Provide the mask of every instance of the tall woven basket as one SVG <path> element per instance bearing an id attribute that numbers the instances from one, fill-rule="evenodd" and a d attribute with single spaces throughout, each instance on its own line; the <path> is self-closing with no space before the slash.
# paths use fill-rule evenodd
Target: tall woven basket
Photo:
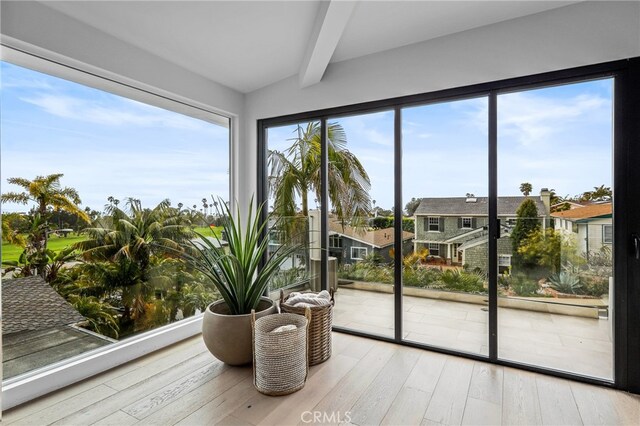
<path id="1" fill-rule="evenodd" d="M 293 314 L 274 314 L 255 319 L 255 312 L 252 311 L 252 326 L 254 347 L 253 358 L 254 387 L 261 393 L 272 396 L 288 395 L 304 387 L 308 372 L 308 328 L 310 316 L 310 311 L 304 316 Z M 285 325 L 295 325 L 297 329 L 281 332 L 273 332 L 274 329 Z"/>
<path id="2" fill-rule="evenodd" d="M 319 364 L 325 361 L 331 357 L 332 349 L 332 338 L 331 333 L 332 327 L 333 307 L 335 304 L 334 293 L 333 289 L 330 290 L 331 298 L 331 304 L 324 306 L 316 306 L 308 308 L 300 307 L 295 307 L 286 305 L 289 295 L 285 299 L 283 290 L 280 291 L 280 308 L 281 312 L 301 315 L 305 315 L 306 309 L 310 309 L 311 317 L 309 328 L 309 365 L 311 366 Z"/>

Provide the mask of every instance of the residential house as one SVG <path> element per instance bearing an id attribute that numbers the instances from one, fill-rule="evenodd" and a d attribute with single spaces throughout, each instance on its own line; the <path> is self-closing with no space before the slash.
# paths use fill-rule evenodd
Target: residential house
<path id="1" fill-rule="evenodd" d="M 366 230 L 357 229 L 349 226 L 344 226 L 338 221 L 330 221 L 329 238 L 329 255 L 336 258 L 339 264 L 351 264 L 362 260 L 372 254 L 379 255 L 384 262 L 391 262 L 393 259 L 393 251 L 395 239 L 394 228 L 392 227 L 382 229 Z M 403 230 L 403 254 L 409 254 L 412 250 L 412 241 L 414 234 Z"/>
<path id="2" fill-rule="evenodd" d="M 554 229 L 574 238 L 575 238 L 579 251 L 586 254 L 600 251 L 604 247 L 612 247 L 613 241 L 612 202 L 607 202 L 588 205 L 560 212 L 556 212 L 551 214 L 554 219 Z"/>
<path id="3" fill-rule="evenodd" d="M 413 248 L 417 252 L 427 248 L 430 256 L 437 256 L 445 260 L 447 264 L 458 265 L 467 265 L 471 268 L 487 269 L 488 243 L 488 197 L 470 197 L 422 198 L 414 214 L 416 235 Z M 501 234 L 498 244 L 499 267 L 501 272 L 511 266 L 512 244 L 509 235 L 516 222 L 518 208 L 527 197 L 521 196 L 498 197 L 498 215 L 501 225 Z M 545 187 L 537 197 L 531 197 L 536 203 L 541 223 L 547 226 L 550 212 L 550 193 Z"/>

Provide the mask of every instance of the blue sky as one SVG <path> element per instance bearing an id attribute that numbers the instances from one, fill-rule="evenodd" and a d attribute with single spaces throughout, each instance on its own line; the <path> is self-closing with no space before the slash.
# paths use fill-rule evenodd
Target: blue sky
<path id="1" fill-rule="evenodd" d="M 84 205 L 101 211 L 109 195 L 122 199 L 130 196 L 140 198 L 144 205 L 153 205 L 165 198 L 200 209 L 202 197 L 228 196 L 228 130 L 220 126 L 144 104 L 3 62 L 1 66 L 1 192 L 16 190 L 6 183 L 6 178 L 16 176 L 28 178 L 51 173 L 65 173 L 62 184 L 78 189 Z M 536 194 L 543 187 L 553 188 L 560 195 L 576 195 L 601 184 L 611 186 L 612 79 L 595 81 L 502 95 L 498 99 L 499 138 L 498 157 L 499 191 L 500 195 L 519 195 L 519 184 L 526 181 L 532 183 Z M 469 192 L 479 196 L 487 195 L 487 98 L 480 98 L 403 109 L 403 203 L 413 197 L 463 196 Z M 393 204 L 393 112 L 387 111 L 337 119 L 346 130 L 349 149 L 357 155 L 368 172 L 372 183 L 371 196 L 379 207 L 390 208 Z M 269 148 L 284 149 L 294 135 L 292 126 L 269 129 Z M 6 211 L 26 210 L 24 206 L 4 205 Z"/>
<path id="2" fill-rule="evenodd" d="M 561 196 L 579 194 L 601 184 L 612 186 L 612 80 L 598 80 L 589 82 L 507 94 L 498 97 L 498 190 L 500 195 L 521 195 L 518 188 L 522 182 L 530 182 L 536 195 L 544 187 L 555 190 Z M 488 194 L 487 114 L 488 98 L 473 99 L 407 108 L 403 109 L 403 195 L 404 203 L 413 197 L 441 197 L 464 196 L 469 193 L 484 197 Z M 368 172 L 372 183 L 371 194 L 377 205 L 386 208 L 393 206 L 393 111 L 337 119 L 347 133 L 348 149 L 357 155 Z M 269 147 L 282 150 L 288 143 L 287 139 L 294 136 L 293 126 L 269 129 Z"/>
<path id="3" fill-rule="evenodd" d="M 8 177 L 21 177 L 32 179 L 39 175 L 63 172 L 62 185 L 77 188 L 82 200 L 82 206 L 102 210 L 110 195 L 122 200 L 128 197 L 140 198 L 144 206 L 152 206 L 168 197 L 174 205 L 181 201 L 186 207 L 195 204 L 199 210 L 202 206 L 201 199 L 213 195 L 228 199 L 229 177 L 229 134 L 226 128 L 197 119 L 162 109 L 10 64 L 1 62 L 1 119 L 0 123 L 1 149 L 0 189 L 4 192 L 20 189 L 6 183 Z M 7 204 L 2 208 L 7 211 L 26 211 L 24 206 Z"/>

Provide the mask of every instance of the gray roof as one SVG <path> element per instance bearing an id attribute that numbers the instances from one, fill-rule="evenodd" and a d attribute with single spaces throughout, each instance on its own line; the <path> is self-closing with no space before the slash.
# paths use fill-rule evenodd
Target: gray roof
<path id="1" fill-rule="evenodd" d="M 438 216 L 442 215 L 459 216 L 488 216 L 488 197 L 475 197 L 477 202 L 466 202 L 467 197 L 447 197 L 443 198 L 422 198 L 420 203 L 414 215 L 429 215 Z M 507 196 L 498 198 L 498 216 L 515 216 L 518 208 L 526 197 L 522 196 Z M 539 196 L 531 196 L 530 198 L 535 201 L 538 209 L 539 216 L 545 216 L 545 208 Z"/>
<path id="2" fill-rule="evenodd" d="M 3 317 L 2 328 L 3 334 L 40 330 L 78 323 L 86 320 L 71 305 L 40 277 L 34 277 L 7 279 L 2 279 L 2 313 Z"/>

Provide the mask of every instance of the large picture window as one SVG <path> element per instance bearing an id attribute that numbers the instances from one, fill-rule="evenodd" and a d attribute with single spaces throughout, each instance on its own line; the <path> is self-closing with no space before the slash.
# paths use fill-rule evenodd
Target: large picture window
<path id="1" fill-rule="evenodd" d="M 229 119 L 198 110 L 195 118 L 2 61 L 1 171 L 2 213 L 2 243 L 3 379 L 15 379 L 31 371 L 103 347 L 108 347 L 201 314 L 207 305 L 218 297 L 205 277 L 186 267 L 180 254 L 189 243 L 200 238 L 219 238 L 221 243 L 219 204 L 229 200 Z"/>

